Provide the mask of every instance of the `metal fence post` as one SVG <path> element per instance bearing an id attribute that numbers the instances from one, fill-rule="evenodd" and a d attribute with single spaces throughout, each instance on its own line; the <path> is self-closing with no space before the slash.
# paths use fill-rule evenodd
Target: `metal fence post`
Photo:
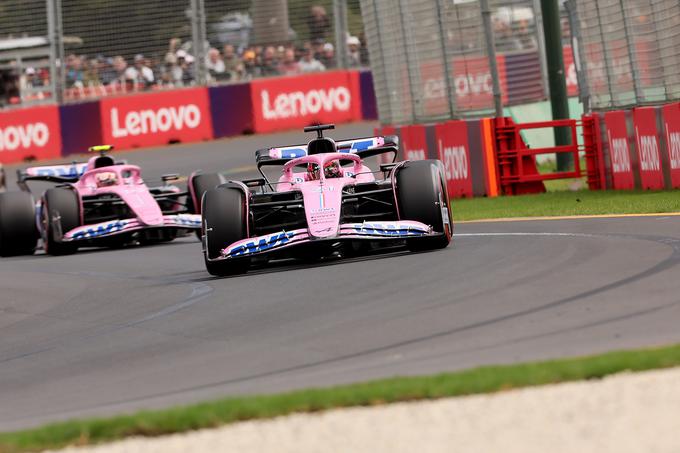
<path id="1" fill-rule="evenodd" d="M 192 41 L 194 53 L 195 80 L 198 85 L 205 85 L 207 82 L 206 59 L 206 53 L 205 45 L 206 37 L 205 14 L 204 0 L 191 0 L 192 15 L 191 19 L 192 25 Z"/>
<path id="2" fill-rule="evenodd" d="M 335 35 L 335 54 L 337 63 L 337 67 L 343 69 L 347 67 L 347 39 L 348 35 L 347 12 L 347 0 L 333 0 L 334 23 Z"/>
<path id="3" fill-rule="evenodd" d="M 485 37 L 487 44 L 487 52 L 489 61 L 489 65 L 492 78 L 493 88 L 494 107 L 496 116 L 499 118 L 503 117 L 503 112 L 502 95 L 500 85 L 495 46 L 495 42 L 494 33 L 491 22 L 491 13 L 492 13 L 488 0 L 481 0 L 480 3 L 484 29 Z"/>
<path id="4" fill-rule="evenodd" d="M 411 104 L 411 114 L 408 122 L 412 122 L 419 117 L 418 104 L 420 100 L 419 91 L 415 88 L 412 73 L 412 69 L 413 65 L 411 60 L 411 56 L 409 50 L 409 43 L 413 42 L 410 36 L 409 28 L 406 26 L 405 17 L 405 6 L 408 3 L 403 0 L 399 0 L 398 5 L 402 31 L 405 37 L 405 57 L 406 61 L 405 64 L 407 73 Z"/>
<path id="5" fill-rule="evenodd" d="M 47 5 L 48 38 L 50 46 L 50 87 L 55 101 L 59 104 L 63 104 L 63 98 L 64 76 L 63 65 L 64 59 L 62 15 L 61 0 L 46 0 Z"/>
<path id="6" fill-rule="evenodd" d="M 598 2 L 594 2 L 596 10 L 598 23 L 598 27 L 600 36 L 600 41 L 602 44 L 602 51 L 606 75 L 607 77 L 607 88 L 609 93 L 610 99 L 610 103 L 613 107 L 614 103 L 614 95 L 612 89 L 612 83 L 617 81 L 614 77 L 610 68 L 610 59 L 608 54 L 607 45 L 604 35 L 601 18 L 601 14 L 600 7 Z"/>
<path id="7" fill-rule="evenodd" d="M 632 39 L 632 32 L 630 28 L 630 24 L 625 9 L 623 0 L 619 0 L 619 3 L 623 19 L 625 37 L 628 50 L 628 54 L 633 83 L 635 98 L 635 104 L 639 103 L 643 101 L 644 95 L 641 88 L 640 81 L 640 76 L 635 45 Z"/>
<path id="8" fill-rule="evenodd" d="M 567 0 L 565 4 L 571 31 L 572 50 L 577 76 L 579 91 L 579 98 L 582 103 L 585 112 L 590 112 L 590 89 L 587 76 L 587 59 L 583 58 L 580 53 L 583 45 L 581 33 L 581 29 L 575 0 Z"/>
<path id="9" fill-rule="evenodd" d="M 439 29 L 439 35 L 441 43 L 443 65 L 444 77 L 444 81 L 446 90 L 446 94 L 448 98 L 449 116 L 452 119 L 457 117 L 456 106 L 456 102 L 455 83 L 452 77 L 453 71 L 453 58 L 449 59 L 447 51 L 445 29 L 442 14 L 441 0 L 436 0 L 436 5 Z"/>
<path id="10" fill-rule="evenodd" d="M 548 72 L 547 68 L 545 39 L 543 34 L 539 31 L 543 29 L 543 19 L 540 4 L 540 0 L 533 0 L 533 11 L 535 19 L 535 29 L 539 55 L 539 59 L 541 67 L 541 73 L 544 95 L 549 98 L 549 91 Z"/>

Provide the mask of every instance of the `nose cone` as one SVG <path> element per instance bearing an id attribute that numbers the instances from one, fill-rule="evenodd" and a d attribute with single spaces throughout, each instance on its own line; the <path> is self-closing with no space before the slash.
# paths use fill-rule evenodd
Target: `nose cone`
<path id="1" fill-rule="evenodd" d="M 309 233 L 312 237 L 319 238 L 328 238 L 336 236 L 338 233 L 341 210 L 342 192 L 342 186 L 339 184 L 331 184 L 328 183 L 315 185 L 303 191 L 303 196 Z"/>

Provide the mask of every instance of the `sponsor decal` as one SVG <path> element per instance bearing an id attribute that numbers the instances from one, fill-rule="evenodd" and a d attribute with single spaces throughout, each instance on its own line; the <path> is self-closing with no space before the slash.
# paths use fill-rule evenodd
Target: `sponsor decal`
<path id="1" fill-rule="evenodd" d="M 629 153 L 628 142 L 626 138 L 618 138 L 611 140 L 612 150 L 613 172 L 617 173 L 624 172 L 631 172 L 631 167 Z"/>
<path id="2" fill-rule="evenodd" d="M 309 90 L 305 92 L 301 91 L 297 91 L 279 94 L 272 101 L 268 89 L 263 89 L 260 94 L 263 115 L 266 120 L 285 119 L 293 117 L 305 116 L 311 114 L 317 114 L 320 112 L 347 111 L 350 109 L 352 97 L 350 92 L 345 86 L 338 86 L 328 89 Z"/>
<path id="3" fill-rule="evenodd" d="M 468 178 L 468 163 L 466 150 L 464 146 L 456 146 L 444 147 L 440 139 L 438 143 L 440 156 L 442 156 L 447 180 L 463 180 Z"/>
<path id="4" fill-rule="evenodd" d="M 668 139 L 670 154 L 670 163 L 671 169 L 680 169 L 680 132 L 675 132 L 668 134 Z"/>
<path id="5" fill-rule="evenodd" d="M 424 149 L 415 149 L 411 150 L 406 150 L 406 159 L 409 160 L 425 160 L 426 158 L 426 154 Z"/>
<path id="6" fill-rule="evenodd" d="M 24 125 L 11 125 L 0 129 L 0 152 L 7 151 L 14 151 L 20 148 L 29 149 L 33 147 L 45 147 L 49 141 L 50 135 L 49 127 L 44 122 L 38 122 Z"/>
<path id="7" fill-rule="evenodd" d="M 170 216 L 169 220 L 173 221 L 178 224 L 193 227 L 201 227 L 201 216 L 194 214 L 179 214 L 174 216 Z"/>
<path id="8" fill-rule="evenodd" d="M 640 136 L 639 139 L 640 148 L 641 168 L 644 172 L 649 170 L 656 171 L 660 170 L 660 160 L 658 147 L 656 137 L 654 136 Z"/>
<path id="9" fill-rule="evenodd" d="M 194 129 L 198 127 L 201 123 L 201 112 L 198 106 L 194 104 L 188 104 L 175 107 L 162 107 L 156 110 L 150 109 L 128 111 L 123 118 L 120 118 L 118 108 L 116 107 L 111 108 L 110 113 L 112 133 L 113 137 L 118 138 L 150 133 L 165 132 L 172 130 L 180 131 L 185 128 Z"/>
<path id="10" fill-rule="evenodd" d="M 358 224 L 354 227 L 354 231 L 359 234 L 369 235 L 392 236 L 420 236 L 428 233 L 428 230 L 411 225 L 405 225 L 398 223 L 364 223 L 362 224 Z"/>
<path id="11" fill-rule="evenodd" d="M 115 221 L 107 222 L 78 229 L 68 234 L 68 236 L 74 240 L 89 239 L 111 234 L 121 231 L 128 223 L 128 221 L 122 220 L 117 220 Z"/>
<path id="12" fill-rule="evenodd" d="M 254 240 L 238 246 L 229 249 L 224 251 L 223 254 L 228 257 L 235 257 L 247 255 L 249 254 L 263 252 L 287 243 L 295 236 L 295 232 L 287 232 L 283 231 L 283 232 L 273 234 L 254 239 Z"/>
<path id="13" fill-rule="evenodd" d="M 34 167 L 26 169 L 29 176 L 36 176 L 40 177 L 42 176 L 61 177 L 68 178 L 79 177 L 83 175 L 87 168 L 87 163 L 82 164 L 72 165 L 63 165 L 47 167 Z"/>

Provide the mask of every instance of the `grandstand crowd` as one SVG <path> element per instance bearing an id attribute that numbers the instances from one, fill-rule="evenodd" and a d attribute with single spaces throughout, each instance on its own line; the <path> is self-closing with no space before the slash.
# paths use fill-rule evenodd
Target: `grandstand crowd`
<path id="1" fill-rule="evenodd" d="M 109 57 L 102 55 L 93 56 L 70 54 L 65 59 L 64 78 L 66 99 L 79 99 L 133 91 L 140 91 L 191 86 L 197 84 L 196 69 L 196 58 L 188 47 L 178 38 L 171 38 L 165 55 L 149 57 L 139 54 L 127 59 L 121 55 Z M 208 84 L 215 84 L 239 82 L 262 77 L 287 76 L 337 69 L 338 62 L 334 44 L 320 37 L 297 46 L 291 43 L 279 45 L 251 46 L 239 49 L 229 43 L 221 47 L 210 47 L 206 53 L 205 62 Z M 50 96 L 47 91 L 41 94 L 39 87 L 50 87 L 49 68 L 27 67 L 18 79 L 17 92 L 28 89 L 39 96 Z M 368 66 L 368 54 L 365 43 L 358 37 L 350 35 L 347 39 L 347 67 L 354 68 Z"/>

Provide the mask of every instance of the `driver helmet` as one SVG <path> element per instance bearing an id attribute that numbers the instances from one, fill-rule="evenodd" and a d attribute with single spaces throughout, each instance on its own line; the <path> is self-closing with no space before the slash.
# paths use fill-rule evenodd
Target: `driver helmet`
<path id="1" fill-rule="evenodd" d="M 307 168 L 307 180 L 309 181 L 316 180 L 320 179 L 320 174 L 319 165 L 315 163 L 308 163 Z"/>
<path id="2" fill-rule="evenodd" d="M 332 160 L 324 164 L 324 173 L 326 178 L 339 178 L 343 176 L 342 170 L 338 160 Z"/>
<path id="3" fill-rule="evenodd" d="M 95 178 L 97 187 L 103 187 L 110 186 L 116 184 L 117 180 L 117 176 L 115 172 L 100 172 L 95 175 Z"/>

